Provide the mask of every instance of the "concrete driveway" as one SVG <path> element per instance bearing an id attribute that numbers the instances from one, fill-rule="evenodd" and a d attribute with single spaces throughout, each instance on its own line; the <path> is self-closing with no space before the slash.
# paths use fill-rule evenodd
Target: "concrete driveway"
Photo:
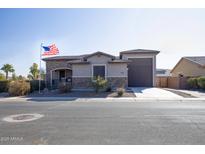
<path id="1" fill-rule="evenodd" d="M 152 87 L 133 87 L 135 88 L 131 88 L 134 93 L 135 93 L 136 97 L 141 98 L 149 98 L 162 99 L 160 98 L 176 99 L 183 98 L 183 97 L 178 95 L 166 90 L 160 88 Z"/>

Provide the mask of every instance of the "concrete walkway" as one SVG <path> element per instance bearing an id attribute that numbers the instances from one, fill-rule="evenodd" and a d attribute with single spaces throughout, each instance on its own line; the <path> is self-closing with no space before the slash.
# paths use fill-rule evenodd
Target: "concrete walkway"
<path id="1" fill-rule="evenodd" d="M 146 87 L 134 87 L 136 88 L 132 88 L 132 89 L 135 94 L 137 98 L 149 98 L 162 99 L 166 98 L 167 99 L 180 99 L 184 97 L 178 95 L 166 90 L 164 90 L 160 88 L 150 87 L 152 88 L 148 87 L 150 88 Z"/>

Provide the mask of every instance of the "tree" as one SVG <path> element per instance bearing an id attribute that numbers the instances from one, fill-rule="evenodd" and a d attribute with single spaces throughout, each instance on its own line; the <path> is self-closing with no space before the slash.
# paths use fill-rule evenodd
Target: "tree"
<path id="1" fill-rule="evenodd" d="M 38 64 L 34 63 L 33 64 L 30 68 L 30 73 L 27 77 L 30 79 L 34 80 L 38 79 L 39 75 L 40 72 L 38 68 Z"/>
<path id="2" fill-rule="evenodd" d="M 4 74 L 2 73 L 0 73 L 0 81 L 6 80 L 6 78 Z"/>
<path id="3" fill-rule="evenodd" d="M 14 71 L 12 74 L 12 80 L 17 80 L 17 77 Z"/>
<path id="4" fill-rule="evenodd" d="M 24 76 L 20 75 L 16 78 L 19 80 L 26 80 L 26 78 Z"/>
<path id="5" fill-rule="evenodd" d="M 42 68 L 41 73 L 41 79 L 44 80 L 45 80 L 46 76 L 46 74 L 44 70 Z"/>
<path id="6" fill-rule="evenodd" d="M 33 80 L 33 76 L 30 74 L 28 74 L 27 77 L 29 80 Z"/>
<path id="7" fill-rule="evenodd" d="M 7 81 L 8 80 L 8 76 L 9 72 L 13 73 L 15 71 L 12 65 L 10 64 L 4 64 L 2 68 L 0 69 L 5 72 L 6 76 Z"/>

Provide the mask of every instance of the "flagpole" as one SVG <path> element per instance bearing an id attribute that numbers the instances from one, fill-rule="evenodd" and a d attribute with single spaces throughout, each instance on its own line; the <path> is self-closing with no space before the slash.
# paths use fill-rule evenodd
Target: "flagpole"
<path id="1" fill-rule="evenodd" d="M 43 43 L 41 43 L 40 50 L 40 55 L 39 68 L 39 95 L 41 92 L 41 65 L 42 51 L 42 47 Z"/>

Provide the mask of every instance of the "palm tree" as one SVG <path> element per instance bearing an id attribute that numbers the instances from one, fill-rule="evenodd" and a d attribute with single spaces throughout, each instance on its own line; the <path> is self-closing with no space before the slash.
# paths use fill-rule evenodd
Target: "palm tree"
<path id="1" fill-rule="evenodd" d="M 38 68 L 38 64 L 34 63 L 33 64 L 30 68 L 30 73 L 27 77 L 30 79 L 36 80 L 37 78 L 38 80 L 39 74 L 40 72 Z"/>
<path id="2" fill-rule="evenodd" d="M 6 76 L 7 81 L 8 79 L 8 74 L 9 72 L 13 73 L 15 71 L 12 65 L 10 64 L 4 64 L 2 68 L 0 69 L 5 72 Z"/>

